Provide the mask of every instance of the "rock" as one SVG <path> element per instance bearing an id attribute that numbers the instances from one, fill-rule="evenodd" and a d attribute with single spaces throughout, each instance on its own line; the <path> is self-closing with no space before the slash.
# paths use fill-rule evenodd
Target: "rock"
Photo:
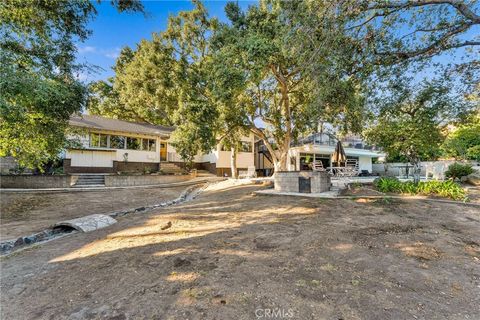
<path id="1" fill-rule="evenodd" d="M 480 186 L 480 173 L 473 173 L 469 175 L 468 174 L 466 181 L 468 183 L 475 186 Z"/>
<path id="2" fill-rule="evenodd" d="M 116 220 L 109 216 L 101 214 L 94 214 L 75 219 L 63 221 L 58 223 L 53 226 L 56 227 L 68 227 L 84 232 L 88 232 L 107 227 L 117 222 Z"/>
<path id="3" fill-rule="evenodd" d="M 18 238 L 14 243 L 13 246 L 15 247 L 20 246 L 24 244 L 24 240 L 23 237 Z"/>
<path id="4" fill-rule="evenodd" d="M 188 259 L 179 257 L 176 257 L 174 261 L 174 267 L 179 267 L 191 265 L 191 263 Z"/>
<path id="5" fill-rule="evenodd" d="M 173 224 L 169 221 L 167 224 L 161 227 L 161 230 L 165 230 L 171 227 L 172 225 Z"/>
<path id="6" fill-rule="evenodd" d="M 24 237 L 24 242 L 25 244 L 29 244 L 33 243 L 37 241 L 37 237 L 34 235 L 30 236 Z"/>

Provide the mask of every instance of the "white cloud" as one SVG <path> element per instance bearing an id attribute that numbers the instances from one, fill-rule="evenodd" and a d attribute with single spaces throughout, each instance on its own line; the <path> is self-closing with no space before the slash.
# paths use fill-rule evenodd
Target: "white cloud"
<path id="1" fill-rule="evenodd" d="M 116 48 L 112 50 L 102 50 L 103 55 L 108 58 L 115 59 L 117 59 L 119 57 L 120 51 L 121 49 L 117 47 L 118 48 Z"/>
<path id="2" fill-rule="evenodd" d="M 91 46 L 87 46 L 83 47 L 79 47 L 78 50 L 79 53 L 93 53 L 97 51 L 95 47 Z"/>

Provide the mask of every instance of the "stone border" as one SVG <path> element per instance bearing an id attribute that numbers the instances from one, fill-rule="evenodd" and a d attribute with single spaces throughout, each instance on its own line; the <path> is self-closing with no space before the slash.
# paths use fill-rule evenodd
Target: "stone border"
<path id="1" fill-rule="evenodd" d="M 0 243 L 0 256 L 5 256 L 17 251 L 25 249 L 34 244 L 39 244 L 72 234 L 79 232 L 75 230 L 68 230 L 51 227 L 40 232 L 26 236 L 23 236 L 16 239 L 4 241 Z M 183 191 L 180 196 L 172 200 L 164 202 L 154 205 L 113 212 L 106 215 L 112 218 L 116 218 L 124 216 L 128 214 L 137 213 L 145 213 L 154 209 L 170 206 L 195 199 L 209 184 L 205 182 L 199 182 Z M 203 183 L 203 187 L 199 185 Z"/>

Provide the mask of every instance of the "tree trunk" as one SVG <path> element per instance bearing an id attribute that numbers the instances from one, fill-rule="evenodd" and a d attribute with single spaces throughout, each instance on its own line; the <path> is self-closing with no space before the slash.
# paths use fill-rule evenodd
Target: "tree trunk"
<path id="1" fill-rule="evenodd" d="M 287 171 L 287 167 L 288 149 L 287 151 L 283 151 L 275 165 L 275 171 Z"/>
<path id="2" fill-rule="evenodd" d="M 236 162 L 237 156 L 237 149 L 236 147 L 232 147 L 231 150 L 231 174 L 232 178 L 236 179 L 238 178 L 237 173 L 237 166 Z"/>
<path id="3" fill-rule="evenodd" d="M 414 183 L 416 183 L 420 182 L 420 174 L 421 170 L 420 159 L 417 157 L 411 157 L 410 160 L 410 162 L 413 166 L 413 179 Z"/>

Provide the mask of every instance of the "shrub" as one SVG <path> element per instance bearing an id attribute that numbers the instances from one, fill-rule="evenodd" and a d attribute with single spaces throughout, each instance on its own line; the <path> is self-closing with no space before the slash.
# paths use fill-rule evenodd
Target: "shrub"
<path id="1" fill-rule="evenodd" d="M 374 185 L 382 192 L 398 192 L 399 190 L 399 186 L 400 182 L 397 178 L 393 177 L 381 177 L 383 178 L 378 178 L 374 180 Z"/>
<path id="2" fill-rule="evenodd" d="M 466 176 L 474 172 L 473 168 L 470 164 L 466 164 L 464 165 L 460 163 L 454 163 L 449 166 L 447 171 L 445 172 L 445 176 L 450 179 L 454 180 L 461 177 Z"/>
<path id="3" fill-rule="evenodd" d="M 467 153 L 466 153 L 468 158 L 471 159 L 478 161 L 480 161 L 480 145 L 476 145 L 476 146 L 471 147 L 467 149 Z"/>
<path id="4" fill-rule="evenodd" d="M 389 192 L 407 194 L 434 195 L 463 201 L 467 200 L 466 192 L 463 188 L 452 180 L 444 181 L 430 181 L 415 183 L 411 181 L 401 182 L 398 179 L 389 177 L 375 179 L 374 184 L 380 192 Z"/>

